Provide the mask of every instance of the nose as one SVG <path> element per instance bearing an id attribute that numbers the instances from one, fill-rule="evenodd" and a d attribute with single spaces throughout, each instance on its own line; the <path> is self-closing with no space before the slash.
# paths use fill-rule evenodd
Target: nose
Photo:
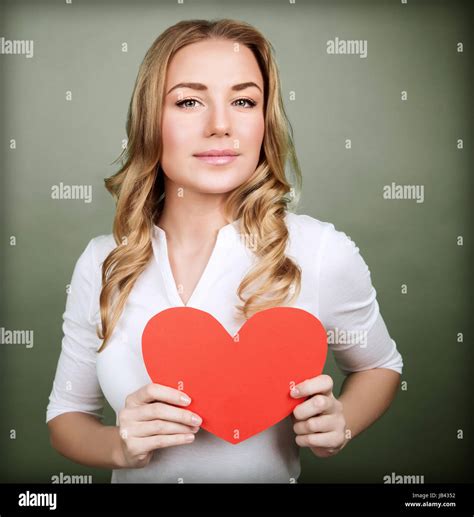
<path id="1" fill-rule="evenodd" d="M 231 115 L 226 107 L 227 106 L 219 106 L 215 105 L 210 107 L 208 111 L 207 130 L 207 136 L 221 136 L 225 135 L 229 136 L 231 133 Z"/>

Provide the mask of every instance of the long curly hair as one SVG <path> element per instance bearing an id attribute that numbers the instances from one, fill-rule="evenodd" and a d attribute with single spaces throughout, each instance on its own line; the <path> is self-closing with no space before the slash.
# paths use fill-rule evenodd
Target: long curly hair
<path id="1" fill-rule="evenodd" d="M 293 130 L 285 112 L 281 94 L 279 75 L 272 44 L 249 23 L 231 19 L 207 20 L 184 20 L 168 28 L 153 42 L 140 66 L 128 111 L 126 128 L 128 140 L 127 145 L 115 162 L 121 160 L 121 168 L 117 173 L 105 179 L 105 186 L 114 198 L 116 205 L 113 229 L 116 246 L 103 262 L 100 301 L 101 328 L 97 327 L 97 335 L 103 341 L 98 353 L 104 349 L 123 311 L 128 296 L 139 276 L 147 266 L 153 254 L 151 241 L 153 225 L 165 204 L 163 171 L 159 162 L 162 146 L 160 125 L 167 67 L 176 52 L 184 46 L 212 38 L 229 40 L 248 47 L 254 54 L 264 79 L 264 136 L 258 166 L 249 179 L 229 194 L 224 209 L 224 216 L 228 221 L 240 220 L 239 234 L 252 236 L 252 250 L 258 259 L 240 284 L 237 293 L 242 305 L 236 306 L 237 316 L 246 318 L 263 309 L 292 302 L 299 294 L 301 287 L 301 268 L 285 255 L 289 234 L 284 219 L 286 212 L 296 206 L 300 196 L 302 179 L 293 141 Z M 295 187 L 286 178 L 285 168 L 287 163 L 294 176 Z"/>

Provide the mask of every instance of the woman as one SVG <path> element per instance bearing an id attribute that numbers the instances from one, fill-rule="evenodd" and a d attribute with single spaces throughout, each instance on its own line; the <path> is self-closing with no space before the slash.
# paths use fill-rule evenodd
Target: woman
<path id="1" fill-rule="evenodd" d="M 119 172 L 105 182 L 117 203 L 113 234 L 93 238 L 76 263 L 64 316 L 64 338 L 47 413 L 52 445 L 63 455 L 81 464 L 113 469 L 111 482 L 295 482 L 300 474 L 299 447 L 309 447 L 319 458 L 336 454 L 354 437 L 376 420 L 388 408 L 397 391 L 403 362 L 380 314 L 368 268 L 351 239 L 329 223 L 288 211 L 291 201 L 298 199 L 285 175 L 285 164 L 289 161 L 300 189 L 300 173 L 292 139 L 292 132 L 283 107 L 277 68 L 270 43 L 253 26 L 233 20 L 179 22 L 160 35 L 149 49 L 140 68 L 128 113 L 126 160 Z M 186 408 L 185 392 L 150 382 L 141 356 L 141 336 L 146 323 L 154 314 L 173 306 L 189 306 L 211 313 L 233 336 L 255 312 L 278 305 L 291 305 L 312 312 L 335 337 L 328 344 L 346 378 L 339 400 L 334 396 L 331 376 L 323 375 L 299 383 L 300 397 L 309 397 L 296 407 L 291 416 L 235 446 L 199 428 L 200 417 Z M 117 414 L 117 426 L 104 426 L 100 420 L 105 397 Z M 354 330 L 365 332 L 366 341 L 349 345 L 336 337 Z"/>

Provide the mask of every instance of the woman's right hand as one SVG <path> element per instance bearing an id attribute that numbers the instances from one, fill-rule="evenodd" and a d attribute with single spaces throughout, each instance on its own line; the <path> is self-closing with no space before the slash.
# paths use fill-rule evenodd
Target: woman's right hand
<path id="1" fill-rule="evenodd" d="M 145 466 L 150 462 L 154 449 L 192 443 L 202 421 L 200 417 L 191 411 L 173 406 L 177 405 L 186 406 L 191 402 L 190 396 L 188 403 L 182 398 L 188 396 L 181 391 L 170 387 L 155 383 L 151 383 L 128 395 L 125 401 L 125 407 L 118 413 L 119 423 L 120 445 L 117 463 L 121 468 L 139 468 Z M 197 421 L 192 420 L 193 415 L 197 417 Z"/>

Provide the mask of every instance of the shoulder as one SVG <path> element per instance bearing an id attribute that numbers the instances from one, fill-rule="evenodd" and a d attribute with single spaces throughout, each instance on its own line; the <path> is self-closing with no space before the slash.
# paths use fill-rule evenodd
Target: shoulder
<path id="1" fill-rule="evenodd" d="M 286 217 L 287 226 L 289 230 L 292 249 L 294 253 L 300 256 L 309 256 L 310 260 L 316 262 L 321 273 L 329 282 L 344 282 L 357 280 L 369 273 L 368 267 L 360 254 L 359 248 L 348 234 L 330 222 L 317 219 L 308 215 L 287 212 Z"/>
<path id="2" fill-rule="evenodd" d="M 98 299 L 100 291 L 102 269 L 102 264 L 107 256 L 116 246 L 113 235 L 100 235 L 90 239 L 76 261 L 72 275 L 67 300 L 66 313 L 72 315 L 85 324 L 91 324 L 94 320 L 93 315 L 98 313 Z"/>
<path id="3" fill-rule="evenodd" d="M 334 292 L 340 289 L 346 294 L 373 296 L 373 287 L 371 283 L 371 273 L 369 267 L 361 253 L 360 248 L 352 238 L 344 231 L 335 227 L 333 223 L 326 223 L 319 256 L 320 268 L 321 285 L 325 285 Z"/>
<path id="4" fill-rule="evenodd" d="M 101 266 L 103 262 L 109 254 L 116 246 L 114 238 L 112 234 L 106 235 L 99 235 L 90 239 L 85 246 L 76 261 L 75 270 L 75 274 L 81 276 L 100 275 Z"/>
<path id="5" fill-rule="evenodd" d="M 305 214 L 297 214 L 293 212 L 286 212 L 285 217 L 285 221 L 291 236 L 300 237 L 311 237 L 314 239 L 322 236 L 325 230 L 327 223 Z"/>
<path id="6" fill-rule="evenodd" d="M 90 248 L 90 252 L 94 261 L 100 264 L 105 260 L 112 250 L 116 248 L 117 245 L 114 238 L 113 234 L 104 234 L 95 237 L 90 240 L 88 246 Z"/>
<path id="7" fill-rule="evenodd" d="M 325 251 L 325 253 L 332 253 L 341 247 L 349 247 L 354 244 L 351 238 L 343 231 L 337 229 L 333 223 L 321 220 L 305 214 L 296 214 L 292 212 L 287 212 L 285 218 L 286 223 L 290 234 L 290 238 L 295 242 L 300 241 L 306 246 L 313 244 L 317 244 L 319 249 Z"/>

